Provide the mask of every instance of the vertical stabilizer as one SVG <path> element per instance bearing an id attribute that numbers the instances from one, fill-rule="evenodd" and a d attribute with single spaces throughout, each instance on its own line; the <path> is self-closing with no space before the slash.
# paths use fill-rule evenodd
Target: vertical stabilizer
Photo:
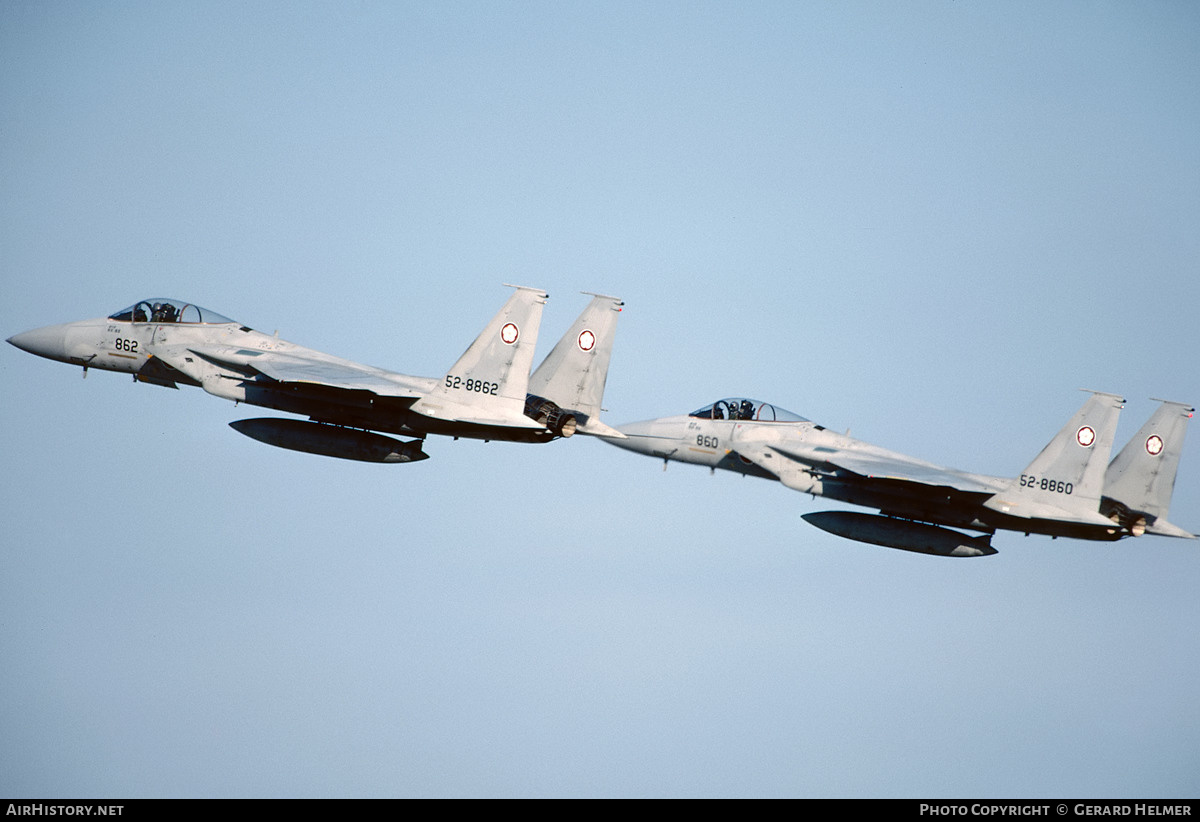
<path id="1" fill-rule="evenodd" d="M 1156 400 L 1162 404 L 1147 422 L 1110 463 L 1105 474 L 1104 497 L 1137 536 L 1145 531 L 1147 520 L 1153 525 L 1156 520 L 1163 520 L 1162 526 L 1170 526 L 1166 521 L 1182 451 L 1187 424 L 1195 409 L 1183 403 Z"/>
<path id="2" fill-rule="evenodd" d="M 1041 518 L 1090 524 L 1112 524 L 1099 513 L 1106 467 L 1113 444 L 1117 422 L 1124 400 L 1116 395 L 1092 391 L 1092 396 L 1008 488 L 987 500 L 983 505 L 999 512 L 1023 518 Z"/>
<path id="3" fill-rule="evenodd" d="M 574 412 L 582 433 L 594 433 L 597 429 L 619 312 L 624 304 L 618 298 L 591 293 L 592 300 L 529 379 L 529 393 L 550 400 L 561 408 Z"/>
<path id="4" fill-rule="evenodd" d="M 509 286 L 517 289 L 505 304 L 434 389 L 412 406 L 412 410 L 429 417 L 485 424 L 503 424 L 524 427 L 540 427 L 523 414 L 542 311 L 548 295 L 541 290 L 518 286 Z"/>

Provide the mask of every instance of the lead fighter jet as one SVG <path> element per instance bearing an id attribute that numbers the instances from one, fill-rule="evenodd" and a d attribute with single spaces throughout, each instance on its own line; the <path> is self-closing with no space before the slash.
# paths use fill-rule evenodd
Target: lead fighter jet
<path id="1" fill-rule="evenodd" d="M 616 446 L 665 460 L 693 463 L 779 481 L 794 490 L 879 510 L 880 515 L 848 511 L 828 511 L 803 515 L 804 519 L 819 528 L 850 539 L 922 553 L 950 556 L 979 556 L 997 553 L 990 541 L 997 529 L 1105 541 L 1146 534 L 1196 538 L 1166 520 L 1188 421 L 1195 409 L 1167 400 L 1110 463 L 1118 414 L 1126 401 L 1115 395 L 1092 391 L 1088 401 L 1017 478 L 991 477 L 945 468 L 845 436 L 770 404 L 742 398 L 720 400 L 692 413 L 617 426 L 624 437 L 606 440 Z M 980 532 L 976 537 L 951 528 Z"/>
<path id="2" fill-rule="evenodd" d="M 8 342 L 32 354 L 80 366 L 134 374 L 135 380 L 167 387 L 195 386 L 224 399 L 307 416 L 309 421 L 286 418 L 258 418 L 229 423 L 238 432 L 278 447 L 342 458 L 385 463 L 415 462 L 429 457 L 420 447 L 426 434 L 524 442 L 545 442 L 579 433 L 622 436 L 598 420 L 617 318 L 623 304 L 619 299 L 597 294 L 535 372 L 530 373 L 546 293 L 536 289 L 514 286 L 515 292 L 442 379 L 408 376 L 345 360 L 260 333 L 212 311 L 173 299 L 147 299 L 106 317 L 35 329 L 9 337 Z M 417 437 L 405 443 L 374 431 Z"/>

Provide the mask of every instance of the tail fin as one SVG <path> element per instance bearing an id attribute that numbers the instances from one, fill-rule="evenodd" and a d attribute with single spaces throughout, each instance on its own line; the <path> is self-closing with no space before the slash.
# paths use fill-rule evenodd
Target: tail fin
<path id="1" fill-rule="evenodd" d="M 548 295 L 541 290 L 520 286 L 509 286 L 517 289 L 435 388 L 411 406 L 413 410 L 426 416 L 444 420 L 534 428 L 542 427 L 524 415 L 524 410 L 531 366 L 543 309 Z"/>
<path id="2" fill-rule="evenodd" d="M 1166 521 L 1188 422 L 1196 409 L 1181 403 L 1157 399 L 1162 405 L 1110 463 L 1105 474 L 1104 491 L 1106 509 L 1136 536 L 1146 533 L 1187 537 L 1194 536 Z"/>
<path id="3" fill-rule="evenodd" d="M 985 507 L 1017 517 L 1047 519 L 1098 525 L 1112 525 L 1111 521 L 1100 514 L 1100 503 L 1104 485 L 1105 469 L 1112 448 L 1117 422 L 1124 400 L 1116 395 L 1092 391 L 1092 396 L 1008 488 L 985 501 Z"/>
<path id="4" fill-rule="evenodd" d="M 580 433 L 620 433 L 600 423 L 599 418 L 618 317 L 624 303 L 618 298 L 585 292 L 593 296 L 591 301 L 529 379 L 529 394 L 549 401 L 574 414 Z"/>

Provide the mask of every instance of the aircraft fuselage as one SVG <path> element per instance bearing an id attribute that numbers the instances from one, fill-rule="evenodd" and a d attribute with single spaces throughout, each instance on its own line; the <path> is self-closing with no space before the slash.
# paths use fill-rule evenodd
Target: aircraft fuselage
<path id="1" fill-rule="evenodd" d="M 368 371 L 373 378 L 393 382 L 415 396 L 427 395 L 440 381 L 434 378 L 415 377 L 363 366 L 253 330 L 215 314 L 220 321 L 152 321 L 148 306 L 142 313 L 146 319 L 104 317 L 38 328 L 12 336 L 9 343 L 37 356 L 91 369 L 129 373 L 138 381 L 175 388 L 180 385 L 199 386 L 209 393 L 231 401 L 301 415 L 323 423 L 414 436 L 430 434 L 477 439 L 536 443 L 548 442 L 560 435 L 544 427 L 518 427 L 435 418 L 412 410 L 415 397 L 383 396 L 367 391 L 328 389 L 320 384 L 264 379 L 254 365 L 273 357 L 352 367 Z M 174 365 L 168 365 L 164 356 L 169 351 Z"/>
<path id="2" fill-rule="evenodd" d="M 877 510 L 887 517 L 979 531 L 988 534 L 1001 530 L 1111 542 L 1132 533 L 1118 522 L 1095 516 L 1088 523 L 1051 518 L 1014 516 L 983 504 L 1011 487 L 1013 480 L 946 469 L 836 432 L 763 403 L 751 402 L 738 417 L 737 402 L 726 401 L 717 419 L 708 408 L 691 415 L 677 415 L 617 426 L 626 438 L 607 442 L 624 449 L 665 460 L 694 464 L 777 481 L 800 492 Z M 892 476 L 885 470 L 875 473 L 860 468 L 862 473 L 845 469 L 846 459 L 833 460 L 835 455 L 849 455 L 865 465 L 904 465 L 919 475 Z M 1059 488 L 1064 499 L 1075 490 L 1070 482 L 1051 477 L 1024 475 L 1016 482 Z M 962 480 L 956 485 L 918 478 L 925 470 Z M 760 420 L 760 415 L 783 418 Z"/>

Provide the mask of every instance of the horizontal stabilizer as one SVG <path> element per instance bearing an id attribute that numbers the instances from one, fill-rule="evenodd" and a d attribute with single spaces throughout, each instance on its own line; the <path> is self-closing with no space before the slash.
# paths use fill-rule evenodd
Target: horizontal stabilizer
<path id="1" fill-rule="evenodd" d="M 1145 526 L 1144 533 L 1161 536 L 1188 539 L 1198 539 L 1197 535 L 1191 533 L 1169 522 L 1162 518 L 1159 518 L 1152 523 Z"/>

